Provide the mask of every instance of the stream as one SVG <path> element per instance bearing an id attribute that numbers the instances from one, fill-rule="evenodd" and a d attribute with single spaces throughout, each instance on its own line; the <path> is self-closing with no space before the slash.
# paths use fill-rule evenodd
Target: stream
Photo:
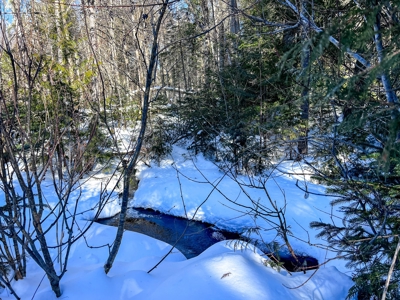
<path id="1" fill-rule="evenodd" d="M 214 244 L 220 241 L 227 240 L 240 240 L 246 244 L 246 238 L 236 233 L 221 230 L 215 227 L 211 224 L 187 219 L 166 214 L 149 209 L 139 208 L 130 208 L 127 213 L 127 218 L 125 224 L 125 229 L 131 231 L 141 233 L 173 245 L 184 254 L 185 257 L 189 259 L 195 257 Z M 318 261 L 313 257 L 302 255 L 297 255 L 297 262 L 288 254 L 280 253 L 274 257 L 279 257 L 279 261 L 284 268 L 289 271 L 300 271 L 318 268 Z M 111 226 L 118 226 L 119 218 L 119 214 L 111 218 L 97 220 L 98 223 Z M 267 255 L 271 258 L 273 255 Z"/>
<path id="2" fill-rule="evenodd" d="M 125 225 L 125 229 L 147 235 L 165 242 L 173 246 L 176 243 L 175 247 L 183 253 L 187 259 L 197 256 L 212 245 L 223 240 L 236 240 L 240 238 L 239 234 L 217 229 L 211 224 L 198 221 L 193 221 L 158 212 L 150 209 L 136 208 L 129 208 Z M 97 220 L 98 223 L 113 226 L 118 226 L 119 218 L 119 214 L 111 218 Z M 178 238 L 184 233 L 181 239 Z"/>

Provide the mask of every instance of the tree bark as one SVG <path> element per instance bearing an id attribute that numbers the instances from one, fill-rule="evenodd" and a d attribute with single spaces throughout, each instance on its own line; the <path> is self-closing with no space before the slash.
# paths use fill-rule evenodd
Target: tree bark
<path id="1" fill-rule="evenodd" d="M 302 72 L 304 75 L 302 82 L 303 88 L 302 86 L 301 99 L 302 103 L 301 104 L 300 117 L 301 121 L 300 128 L 300 132 L 298 144 L 298 154 L 301 156 L 308 154 L 308 131 L 309 109 L 309 91 L 310 79 L 309 75 L 310 57 L 310 46 L 306 45 L 302 50 L 301 63 Z M 304 41 L 307 37 L 308 26 L 303 26 L 302 31 Z"/>
<path id="2" fill-rule="evenodd" d="M 122 197 L 120 218 L 118 226 L 116 238 L 113 244 L 113 246 L 104 268 L 106 274 L 110 271 L 119 250 L 122 241 L 128 203 L 130 180 L 137 162 L 142 145 L 146 129 L 150 98 L 151 87 L 153 82 L 153 74 L 157 59 L 158 53 L 158 37 L 163 19 L 170 0 L 166 0 L 163 4 L 158 17 L 157 23 L 153 29 L 153 40 L 150 59 L 146 75 L 146 84 L 144 93 L 142 111 L 140 132 L 138 137 L 133 155 L 130 160 L 129 163 L 124 165 L 123 185 L 123 192 Z"/>

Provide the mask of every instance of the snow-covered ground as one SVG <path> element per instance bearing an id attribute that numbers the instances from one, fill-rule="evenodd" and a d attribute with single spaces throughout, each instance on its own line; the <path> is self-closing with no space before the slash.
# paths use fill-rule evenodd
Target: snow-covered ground
<path id="1" fill-rule="evenodd" d="M 265 265 L 265 256 L 257 249 L 234 249 L 233 244 L 222 241 L 211 247 L 197 257 L 187 260 L 178 250 L 174 250 L 161 265 L 149 274 L 147 272 L 169 251 L 170 246 L 165 243 L 137 233 L 125 232 L 121 248 L 113 267 L 107 276 L 102 269 L 108 255 L 108 247 L 97 247 L 112 243 L 116 233 L 116 228 L 94 223 L 85 235 L 86 239 L 79 240 L 72 248 L 67 271 L 61 282 L 62 294 L 61 299 L 272 299 L 345 299 L 352 282 L 345 272 L 343 262 L 333 261 L 317 270 L 291 274 Z M 248 187 L 249 178 L 239 176 L 236 180 L 199 155 L 193 158 L 182 148 L 174 147 L 172 155 L 158 165 L 153 164 L 151 168 L 141 163 L 137 175 L 141 182 L 130 205 L 153 209 L 179 216 L 185 216 L 212 223 L 221 228 L 243 232 L 250 228 L 258 227 L 263 241 L 282 241 L 271 228 L 271 223 L 251 213 L 255 207 L 263 205 L 270 207 L 265 191 Z M 296 252 L 314 256 L 321 263 L 335 254 L 309 244 L 325 244 L 314 237 L 317 233 L 309 228 L 309 222 L 317 220 L 330 220 L 331 208 L 327 197 L 315 195 L 324 193 L 324 187 L 311 183 L 308 178 L 276 172 L 267 180 L 266 187 L 271 199 L 280 207 L 286 210 L 286 220 L 291 232 L 290 241 Z M 29 260 L 27 278 L 13 283 L 13 287 L 22 299 L 56 299 L 43 272 L 33 261 Z M 83 228 L 94 215 L 92 208 L 98 204 L 100 191 L 109 174 L 98 174 L 85 182 L 81 189 L 75 191 L 75 195 L 81 194 L 79 205 L 79 227 Z M 118 198 L 114 197 L 105 207 L 101 217 L 114 216 L 119 210 Z M 44 193 L 50 205 L 56 202 L 55 194 L 51 189 L 50 179 Z M 300 166 L 285 162 L 278 167 L 295 173 L 300 170 Z M 0 296 L 2 300 L 15 298 L 5 290 Z M 297 180 L 303 188 L 307 193 L 296 187 Z"/>
<path id="2" fill-rule="evenodd" d="M 312 183 L 309 176 L 300 174 L 307 173 L 300 164 L 292 161 L 281 162 L 277 167 L 278 171 L 272 173 L 268 180 L 264 178 L 241 176 L 234 177 L 222 171 L 213 163 L 207 160 L 201 155 L 191 156 L 182 148 L 174 147 L 172 155 L 168 159 L 164 159 L 159 165 L 152 164 L 151 169 L 144 164 L 140 164 L 138 176 L 139 187 L 130 206 L 150 208 L 173 215 L 192 218 L 214 224 L 218 227 L 231 231 L 245 232 L 251 228 L 257 228 L 262 239 L 266 242 L 283 242 L 274 228 L 279 219 L 272 217 L 263 218 L 261 214 L 271 207 L 269 199 L 276 203 L 278 209 L 282 208 L 285 213 L 287 226 L 291 233 L 289 237 L 290 242 L 298 254 L 305 254 L 315 257 L 321 263 L 336 255 L 326 250 L 325 243 L 315 237 L 317 232 L 308 226 L 313 221 L 336 222 L 340 221 L 340 212 L 333 211 L 330 202 L 332 198 L 325 196 L 325 187 Z M 344 261 L 334 260 L 331 264 L 343 272 L 347 272 Z M 262 179 L 270 198 L 263 189 L 249 187 L 250 183 L 260 188 Z M 252 233 L 252 238 L 261 238 Z M 257 206 L 259 213 L 256 217 Z"/>

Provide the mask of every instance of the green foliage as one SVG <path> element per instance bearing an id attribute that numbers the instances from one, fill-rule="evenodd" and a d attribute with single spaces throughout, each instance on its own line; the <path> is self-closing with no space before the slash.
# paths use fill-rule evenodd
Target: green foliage
<path id="1" fill-rule="evenodd" d="M 348 57 L 341 55 L 332 56 L 330 47 L 326 44 L 323 36 L 314 38 L 313 49 L 318 49 L 318 55 L 313 55 L 314 78 L 311 82 L 313 93 L 311 100 L 312 110 L 324 101 L 329 103 L 324 113 L 325 125 L 319 126 L 311 138 L 315 143 L 315 152 L 322 167 L 318 166 L 319 178 L 322 182 L 329 185 L 327 193 L 338 195 L 337 199 L 331 202 L 344 214 L 341 222 L 323 223 L 314 221 L 310 226 L 320 230 L 319 236 L 327 240 L 333 249 L 336 249 L 341 257 L 347 260 L 347 266 L 353 270 L 354 286 L 350 289 L 349 298 L 358 295 L 359 299 L 381 299 L 384 287 L 400 232 L 399 169 L 400 163 L 400 145 L 397 140 L 400 129 L 396 105 L 389 104 L 379 76 L 385 73 L 394 86 L 398 85 L 398 80 L 400 61 L 396 53 L 398 49 L 398 32 L 399 24 L 389 24 L 382 20 L 382 28 L 381 32 L 385 45 L 385 56 L 380 64 L 368 69 Z M 376 57 L 376 45 L 373 39 L 374 35 L 373 26 L 377 19 L 377 14 L 382 8 L 381 4 L 369 7 L 367 2 L 362 7 L 349 9 L 346 15 L 337 20 L 330 29 L 330 34 L 340 34 L 340 41 L 345 48 L 355 49 L 372 63 Z M 399 299 L 400 262 L 397 260 L 386 299 Z"/>
<path id="2" fill-rule="evenodd" d="M 264 260 L 263 263 L 264 266 L 273 268 L 279 272 L 280 272 L 282 268 L 284 263 L 279 261 L 269 260 Z"/>
<path id="3" fill-rule="evenodd" d="M 176 139 L 176 135 L 174 133 L 174 124 L 175 118 L 173 114 L 169 108 L 168 101 L 166 97 L 162 95 L 158 95 L 157 99 L 155 99 L 151 116 L 151 131 L 147 135 L 145 139 L 145 144 L 149 145 L 150 151 L 146 158 L 155 160 L 158 163 L 160 163 L 162 159 L 166 157 L 171 153 L 172 149 L 172 145 Z"/>
<path id="4" fill-rule="evenodd" d="M 226 64 L 217 72 L 211 72 L 207 74 L 209 84 L 197 93 L 188 94 L 175 105 L 173 109 L 178 113 L 187 130 L 185 134 L 189 134 L 193 138 L 190 148 L 197 152 L 201 152 L 216 160 L 221 160 L 231 163 L 238 172 L 259 172 L 268 164 L 268 160 L 277 145 L 270 142 L 268 137 L 273 136 L 277 140 L 289 139 L 294 137 L 298 120 L 295 116 L 298 115 L 299 109 L 293 96 L 295 92 L 292 85 L 293 79 L 290 74 L 279 76 L 278 71 L 279 54 L 284 48 L 279 38 L 261 36 L 252 26 L 248 28 L 248 35 L 231 41 L 239 44 L 233 60 L 230 64 Z"/>

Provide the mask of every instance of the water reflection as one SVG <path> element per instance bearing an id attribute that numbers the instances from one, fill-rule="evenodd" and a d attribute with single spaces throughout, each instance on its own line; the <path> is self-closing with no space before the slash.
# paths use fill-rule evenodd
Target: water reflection
<path id="1" fill-rule="evenodd" d="M 198 221 L 191 221 L 186 219 L 165 214 L 148 209 L 138 208 L 130 208 L 128 214 L 124 229 L 144 234 L 163 241 L 171 245 L 177 244 L 174 246 L 183 253 L 187 259 L 197 256 L 212 245 L 222 240 L 239 239 L 239 234 L 216 229 L 212 224 L 205 223 Z M 119 219 L 119 215 L 112 218 L 98 220 L 98 223 L 114 226 L 118 226 Z"/>

